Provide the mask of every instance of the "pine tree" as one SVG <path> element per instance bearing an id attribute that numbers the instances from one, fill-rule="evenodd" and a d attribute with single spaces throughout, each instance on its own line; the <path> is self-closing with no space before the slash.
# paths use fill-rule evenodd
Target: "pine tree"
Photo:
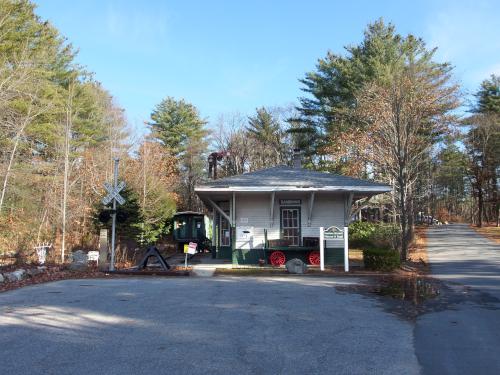
<path id="1" fill-rule="evenodd" d="M 254 141 L 255 146 L 253 150 L 255 157 L 252 165 L 252 169 L 258 169 L 283 164 L 285 163 L 287 153 L 286 134 L 283 130 L 279 122 L 270 111 L 263 107 L 257 109 L 255 115 L 248 118 L 248 125 L 246 129 L 250 138 Z"/>
<path id="2" fill-rule="evenodd" d="M 208 132 L 205 127 L 207 121 L 201 118 L 197 108 L 191 104 L 181 100 L 176 100 L 172 97 L 168 97 L 157 105 L 151 115 L 151 121 L 149 124 L 151 129 L 152 137 L 162 144 L 170 153 L 178 159 L 179 163 L 179 172 L 181 179 L 178 190 L 179 195 L 183 198 L 181 203 L 181 207 L 191 210 L 201 209 L 201 205 L 194 193 L 194 187 L 204 174 L 205 160 L 206 152 L 208 145 Z"/>
<path id="3" fill-rule="evenodd" d="M 497 226 L 500 226 L 500 198 L 498 182 L 498 172 L 500 168 L 500 77 L 492 75 L 490 79 L 483 81 L 480 88 L 476 94 L 477 103 L 472 109 L 473 115 L 465 120 L 465 124 L 470 126 L 465 142 L 468 154 L 474 196 L 477 201 L 477 224 L 482 227 L 483 219 L 496 221 Z"/>
<path id="4" fill-rule="evenodd" d="M 381 19 L 368 26 L 364 34 L 364 40 L 360 45 L 345 47 L 346 55 L 328 52 L 326 57 L 318 60 L 315 71 L 309 72 L 299 81 L 304 85 L 302 90 L 309 95 L 299 98 L 300 104 L 298 108 L 299 116 L 293 119 L 294 125 L 292 132 L 299 134 L 311 144 L 316 156 L 313 161 L 316 168 L 352 174 L 360 176 L 364 170 L 358 168 L 360 164 L 356 147 L 346 151 L 342 158 L 332 157 L 332 153 L 342 149 L 344 144 L 342 135 L 362 126 L 352 114 L 352 110 L 356 107 L 357 101 L 356 97 L 359 92 L 367 83 L 375 81 L 383 82 L 389 79 L 391 71 L 404 64 L 401 54 L 402 37 L 396 33 L 394 25 L 386 23 Z"/>

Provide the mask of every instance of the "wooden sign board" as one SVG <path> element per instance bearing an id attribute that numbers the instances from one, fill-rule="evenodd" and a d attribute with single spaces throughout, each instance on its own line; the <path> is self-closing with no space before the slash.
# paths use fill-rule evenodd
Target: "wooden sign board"
<path id="1" fill-rule="evenodd" d="M 280 205 L 283 206 L 300 206 L 301 204 L 301 199 L 280 199 Z"/>
<path id="2" fill-rule="evenodd" d="M 98 261 L 99 259 L 99 251 L 89 251 L 87 254 L 87 260 L 90 261 Z"/>

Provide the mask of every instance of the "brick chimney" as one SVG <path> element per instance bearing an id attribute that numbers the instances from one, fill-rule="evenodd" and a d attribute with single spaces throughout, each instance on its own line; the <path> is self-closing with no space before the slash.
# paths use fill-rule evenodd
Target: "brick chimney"
<path id="1" fill-rule="evenodd" d="M 302 154 L 300 149 L 299 148 L 295 148 L 293 151 L 293 168 L 296 169 L 301 169 L 302 167 Z"/>

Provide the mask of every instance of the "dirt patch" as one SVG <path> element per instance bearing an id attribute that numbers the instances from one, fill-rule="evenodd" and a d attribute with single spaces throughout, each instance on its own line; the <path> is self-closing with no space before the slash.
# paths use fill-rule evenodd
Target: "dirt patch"
<path id="1" fill-rule="evenodd" d="M 490 224 L 483 225 L 483 227 L 479 227 L 471 225 L 471 229 L 472 228 L 477 232 L 486 237 L 499 244 L 500 244 L 500 227 L 496 227 L 496 225 Z"/>

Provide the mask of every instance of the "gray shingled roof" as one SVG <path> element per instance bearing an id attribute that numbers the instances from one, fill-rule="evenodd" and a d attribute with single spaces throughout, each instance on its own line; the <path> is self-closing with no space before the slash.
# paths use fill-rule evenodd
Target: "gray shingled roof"
<path id="1" fill-rule="evenodd" d="M 233 191 L 258 190 L 315 189 L 328 190 L 365 191 L 381 192 L 390 191 L 391 189 L 389 185 L 377 183 L 371 181 L 323 172 L 319 172 L 306 169 L 300 169 L 284 166 L 280 166 L 252 172 L 246 173 L 240 175 L 209 181 L 196 187 L 195 191 L 206 191 L 229 190 Z"/>

